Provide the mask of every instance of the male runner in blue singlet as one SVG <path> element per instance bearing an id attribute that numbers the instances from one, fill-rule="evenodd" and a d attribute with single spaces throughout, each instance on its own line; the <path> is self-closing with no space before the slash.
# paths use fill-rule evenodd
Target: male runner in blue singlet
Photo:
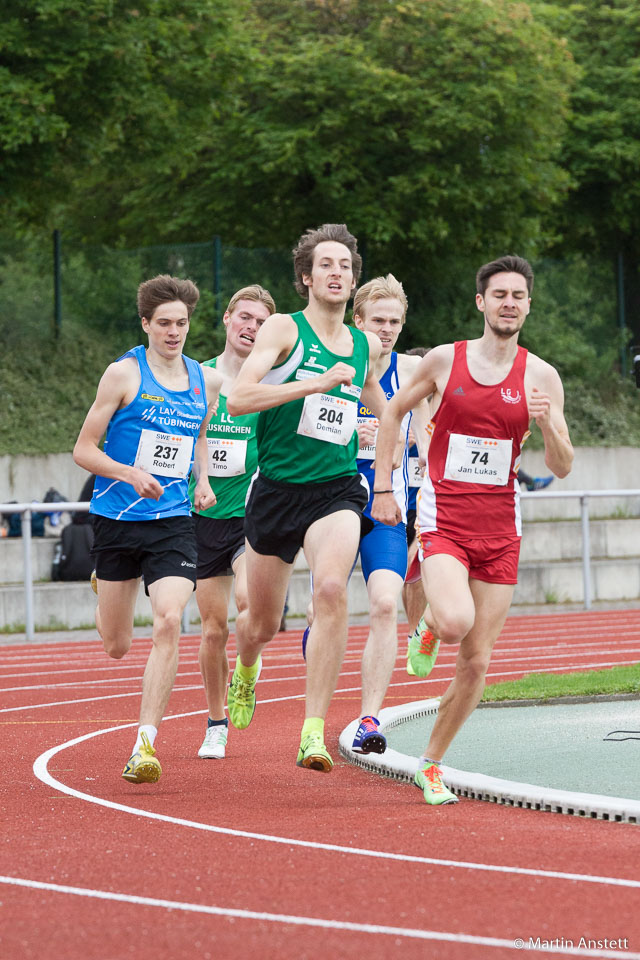
<path id="1" fill-rule="evenodd" d="M 429 412 L 427 402 L 423 401 L 403 422 L 396 451 L 391 487 L 403 519 L 393 527 L 374 520 L 371 513 L 378 419 L 361 403 L 358 411 L 360 448 L 358 454 L 358 468 L 369 484 L 370 496 L 363 518 L 363 535 L 360 542 L 361 567 L 368 591 L 370 629 L 362 660 L 362 688 L 361 721 L 353 743 L 353 750 L 360 753 L 382 753 L 386 748 L 386 740 L 378 730 L 378 714 L 391 678 L 397 655 L 397 607 L 407 567 L 406 520 L 407 516 L 408 464 L 407 432 L 410 419 L 422 454 L 426 454 L 426 427 Z M 388 401 L 412 376 L 421 358 L 397 353 L 394 349 L 406 318 L 407 301 L 402 285 L 392 274 L 371 280 L 356 292 L 353 309 L 354 323 L 361 330 L 376 334 L 383 347 L 373 369 Z"/>
<path id="2" fill-rule="evenodd" d="M 216 501 L 207 476 L 205 430 L 216 407 L 222 377 L 218 372 L 184 356 L 182 351 L 199 293 L 193 282 L 162 275 L 139 285 L 138 309 L 149 346 L 131 349 L 106 369 L 75 446 L 74 460 L 97 477 L 89 512 L 93 514 L 98 602 L 95 622 L 107 653 L 116 660 L 123 657 L 131 647 L 135 603 L 142 574 L 153 612 L 152 646 L 144 673 L 138 736 L 122 776 L 133 783 L 158 781 L 162 771 L 152 746 L 175 680 L 181 617 L 196 580 L 196 551 L 187 481 L 195 460 L 199 475 L 194 497 L 195 510 L 206 509 Z M 106 430 L 104 451 L 98 446 Z"/>

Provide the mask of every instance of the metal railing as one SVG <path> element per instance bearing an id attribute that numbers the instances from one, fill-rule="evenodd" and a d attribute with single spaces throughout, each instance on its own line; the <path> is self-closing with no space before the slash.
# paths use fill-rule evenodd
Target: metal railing
<path id="1" fill-rule="evenodd" d="M 32 550 L 31 518 L 33 513 L 88 512 L 89 502 L 66 502 L 50 503 L 18 503 L 0 504 L 0 514 L 21 513 L 21 521 L 24 567 L 25 620 L 26 640 L 31 641 L 35 640 L 32 564 L 31 560 Z M 585 611 L 591 609 L 593 595 L 591 569 L 589 500 L 595 498 L 621 498 L 640 497 L 640 489 L 622 489 L 624 490 L 552 491 L 521 492 L 522 500 L 533 498 L 537 501 L 548 499 L 579 499 L 582 537 L 583 601 Z M 183 615 L 183 630 L 185 628 Z"/>

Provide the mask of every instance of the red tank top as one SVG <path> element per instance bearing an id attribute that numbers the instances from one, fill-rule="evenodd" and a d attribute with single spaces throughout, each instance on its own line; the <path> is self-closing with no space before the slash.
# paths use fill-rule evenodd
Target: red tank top
<path id="1" fill-rule="evenodd" d="M 494 385 L 483 385 L 474 380 L 469 371 L 466 358 L 467 341 L 454 343 L 454 361 L 441 403 L 431 422 L 432 433 L 428 456 L 428 464 L 420 496 L 419 523 L 421 532 L 430 530 L 460 538 L 484 538 L 521 535 L 519 488 L 516 478 L 522 444 L 528 431 L 529 418 L 524 386 L 527 350 L 519 346 L 511 370 L 502 382 Z"/>

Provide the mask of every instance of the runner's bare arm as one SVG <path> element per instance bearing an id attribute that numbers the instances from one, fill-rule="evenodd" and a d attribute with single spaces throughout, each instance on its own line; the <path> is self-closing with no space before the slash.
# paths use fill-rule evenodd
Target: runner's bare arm
<path id="1" fill-rule="evenodd" d="M 564 392 L 560 378 L 555 368 L 534 357 L 534 363 L 530 366 L 533 384 L 527 398 L 530 417 L 535 420 L 542 433 L 545 446 L 545 464 L 559 479 L 567 476 L 572 466 L 574 453 L 563 411 L 564 405 Z"/>
<path id="2" fill-rule="evenodd" d="M 420 360 L 409 382 L 402 386 L 389 402 L 381 419 L 376 446 L 376 467 L 374 485 L 374 490 L 391 491 L 391 475 L 395 445 L 402 420 L 406 413 L 416 407 L 436 390 L 438 379 L 443 373 L 447 364 L 447 356 L 444 352 L 444 348 L 436 348 Z M 400 509 L 392 493 L 375 494 L 372 506 L 372 516 L 379 521 L 391 525 L 396 525 L 401 519 Z"/>
<path id="3" fill-rule="evenodd" d="M 205 381 L 207 400 L 207 413 L 201 426 L 195 447 L 193 471 L 196 482 L 194 493 L 194 508 L 196 512 L 208 509 L 216 503 L 216 496 L 210 485 L 208 477 L 207 444 L 206 436 L 208 424 L 217 411 L 220 391 L 223 380 L 221 373 L 216 368 L 206 367 L 201 367 Z"/>
<path id="4" fill-rule="evenodd" d="M 427 433 L 427 429 L 431 416 L 430 412 L 429 397 L 420 401 L 412 410 L 411 428 L 418 451 L 420 462 L 423 467 L 426 463 L 426 459 L 429 445 Z M 422 358 L 415 356 L 403 354 L 398 356 L 399 377 L 400 387 L 411 379 L 416 372 Z"/>
<path id="5" fill-rule="evenodd" d="M 75 462 L 92 474 L 123 481 L 132 485 L 141 497 L 158 500 L 164 490 L 161 484 L 150 474 L 138 468 L 121 463 L 111 458 L 100 449 L 99 444 L 114 413 L 134 398 L 140 382 L 140 376 L 137 363 L 126 359 L 110 365 L 101 378 L 95 400 L 85 419 L 74 448 L 73 455 Z"/>
<path id="6" fill-rule="evenodd" d="M 377 418 L 380 419 L 387 405 L 387 399 L 375 375 L 374 370 L 375 364 L 379 357 L 382 347 L 380 340 L 376 335 L 365 331 L 365 335 L 369 345 L 369 364 L 367 376 L 361 394 L 361 400 L 362 404 L 372 411 Z"/>
<path id="7" fill-rule="evenodd" d="M 232 416 L 269 409 L 314 393 L 325 393 L 341 383 L 347 385 L 351 384 L 355 371 L 350 365 L 340 362 L 322 374 L 306 379 L 283 384 L 262 382 L 274 365 L 284 361 L 296 344 L 297 328 L 290 315 L 274 314 L 265 321 L 258 332 L 253 350 L 244 363 L 227 398 L 227 409 Z"/>

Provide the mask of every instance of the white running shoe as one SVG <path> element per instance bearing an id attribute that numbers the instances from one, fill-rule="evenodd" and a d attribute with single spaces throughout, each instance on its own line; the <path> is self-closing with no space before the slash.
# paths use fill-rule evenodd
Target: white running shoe
<path id="1" fill-rule="evenodd" d="M 222 759 L 225 757 L 225 753 L 228 736 L 228 729 L 226 725 L 221 724 L 208 727 L 205 736 L 203 743 L 198 752 L 198 757 L 210 759 L 213 758 Z"/>

